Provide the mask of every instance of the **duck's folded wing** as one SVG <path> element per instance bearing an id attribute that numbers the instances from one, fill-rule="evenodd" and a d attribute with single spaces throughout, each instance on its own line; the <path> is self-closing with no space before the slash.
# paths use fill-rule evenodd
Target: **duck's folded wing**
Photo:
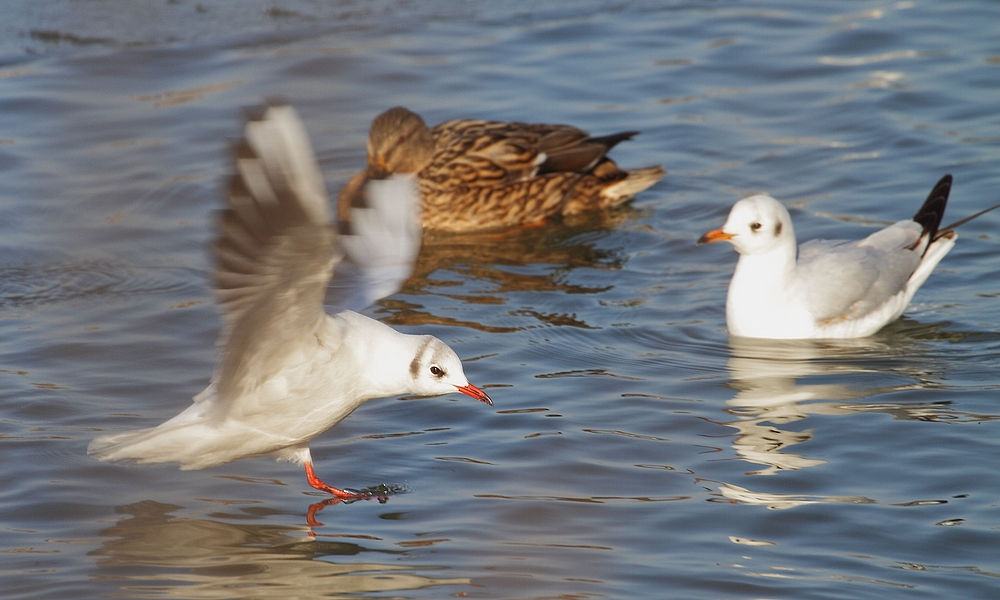
<path id="1" fill-rule="evenodd" d="M 638 131 L 628 131 L 601 137 L 588 137 L 573 139 L 570 143 L 560 146 L 556 146 L 550 142 L 570 137 L 565 133 L 556 131 L 544 137 L 539 148 L 546 153 L 546 160 L 540 165 L 539 174 L 554 172 L 566 172 L 591 173 L 600 162 L 609 163 L 607 168 L 617 170 L 616 166 L 611 160 L 604 160 L 608 151 L 620 142 L 630 139 L 639 133 Z M 585 132 L 566 126 L 561 126 L 562 129 L 568 128 L 585 135 Z"/>
<path id="2" fill-rule="evenodd" d="M 227 396 L 231 386 L 250 387 L 267 378 L 306 349 L 324 319 L 323 294 L 339 256 L 335 249 L 336 234 L 330 223 L 330 212 L 325 185 L 304 128 L 291 107 L 272 104 L 260 113 L 248 116 L 244 137 L 234 146 L 235 173 L 229 182 L 228 203 L 219 220 L 220 235 L 216 243 L 216 290 L 224 321 L 222 337 L 223 355 L 216 377 L 220 395 Z"/>
<path id="3" fill-rule="evenodd" d="M 343 309 L 359 311 L 369 306 L 377 300 L 395 293 L 412 273 L 421 244 L 422 224 L 420 195 L 414 176 L 399 174 L 381 180 L 369 180 L 355 192 L 361 196 L 351 203 L 348 220 L 341 220 L 339 241 L 346 258 L 338 266 L 326 294 L 326 303 Z"/>
<path id="4" fill-rule="evenodd" d="M 435 142 L 435 155 L 430 165 L 421 173 L 421 177 L 444 189 L 466 186 L 483 187 L 504 185 L 534 177 L 550 154 L 557 154 L 574 163 L 588 164 L 595 160 L 594 148 L 580 150 L 590 156 L 584 158 L 578 157 L 574 148 L 589 138 L 587 132 L 568 125 L 551 125 L 514 122 L 492 122 L 477 120 L 457 120 L 443 123 L 431 129 Z"/>

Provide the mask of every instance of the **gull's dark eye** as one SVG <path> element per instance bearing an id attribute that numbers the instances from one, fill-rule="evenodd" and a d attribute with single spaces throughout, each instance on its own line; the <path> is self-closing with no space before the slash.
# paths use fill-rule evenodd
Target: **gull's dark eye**
<path id="1" fill-rule="evenodd" d="M 750 229 L 754 232 L 756 232 L 760 230 L 762 226 L 760 222 L 754 222 L 750 224 Z"/>
<path id="2" fill-rule="evenodd" d="M 439 367 L 436 365 L 432 365 L 430 369 L 431 374 L 437 377 L 440 377 L 444 375 L 444 371 Z"/>

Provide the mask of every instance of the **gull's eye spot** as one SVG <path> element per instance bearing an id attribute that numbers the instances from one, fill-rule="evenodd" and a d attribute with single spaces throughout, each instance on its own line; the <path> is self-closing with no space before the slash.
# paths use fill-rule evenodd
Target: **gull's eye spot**
<path id="1" fill-rule="evenodd" d="M 436 365 L 432 365 L 430 368 L 430 373 L 436 377 L 440 377 L 444 375 L 444 371 L 439 367 Z"/>
<path id="2" fill-rule="evenodd" d="M 756 232 L 760 230 L 762 226 L 763 225 L 759 222 L 751 222 L 750 227 L 751 231 Z"/>

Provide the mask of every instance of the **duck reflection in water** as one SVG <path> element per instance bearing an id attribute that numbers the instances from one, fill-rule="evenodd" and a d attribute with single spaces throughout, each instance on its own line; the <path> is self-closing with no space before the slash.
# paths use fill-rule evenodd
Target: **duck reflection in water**
<path id="1" fill-rule="evenodd" d="M 472 318 L 463 319 L 441 314 L 440 306 L 445 303 L 500 306 L 511 303 L 511 295 L 521 292 L 559 292 L 563 294 L 596 294 L 607 291 L 612 286 L 587 286 L 570 282 L 572 272 L 578 269 L 621 270 L 627 259 L 623 252 L 601 246 L 600 242 L 610 234 L 614 226 L 640 218 L 642 212 L 627 205 L 610 210 L 567 217 L 538 227 L 524 228 L 493 234 L 481 233 L 474 235 L 426 232 L 414 270 L 398 295 L 378 301 L 373 313 L 383 323 L 394 326 L 439 325 L 462 327 L 492 333 L 509 333 L 529 328 L 524 322 L 525 316 L 542 324 L 586 328 L 592 327 L 575 313 L 546 312 L 514 306 L 504 316 L 510 317 L 510 324 L 484 324 Z"/>

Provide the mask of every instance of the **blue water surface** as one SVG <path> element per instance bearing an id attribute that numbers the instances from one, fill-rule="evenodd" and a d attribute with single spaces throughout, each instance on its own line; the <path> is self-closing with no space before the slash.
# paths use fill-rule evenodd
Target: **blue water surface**
<path id="1" fill-rule="evenodd" d="M 737 254 L 727 245 L 694 246 L 699 235 L 722 225 L 733 201 L 763 191 L 789 206 L 799 238 L 856 238 L 913 213 L 942 174 L 955 175 L 946 223 L 1000 201 L 1000 3 L 985 1 L 649 2 L 224 0 L 7 2 L 0 23 L 0 594 L 5 598 L 437 598 L 918 599 L 1000 597 L 1000 309 L 1000 213 L 962 225 L 959 240 L 900 320 L 869 339 L 844 341 L 764 342 L 727 337 L 723 304 Z M 373 400 L 312 444 L 318 472 L 333 485 L 403 487 L 384 504 L 372 501 L 324 506 L 297 466 L 254 458 L 201 471 L 98 463 L 86 455 L 87 443 L 100 433 L 153 426 L 181 411 L 212 375 L 219 320 L 210 289 L 210 244 L 241 108 L 277 94 L 297 106 L 334 191 L 363 165 L 368 123 L 388 106 L 405 105 L 432 123 L 461 117 L 570 123 L 597 134 L 642 130 L 612 153 L 623 167 L 663 164 L 667 177 L 624 208 L 503 235 L 432 236 L 405 288 L 366 312 L 406 332 L 435 334 L 459 351 L 470 379 L 494 397 L 493 409 L 460 396 Z"/>

